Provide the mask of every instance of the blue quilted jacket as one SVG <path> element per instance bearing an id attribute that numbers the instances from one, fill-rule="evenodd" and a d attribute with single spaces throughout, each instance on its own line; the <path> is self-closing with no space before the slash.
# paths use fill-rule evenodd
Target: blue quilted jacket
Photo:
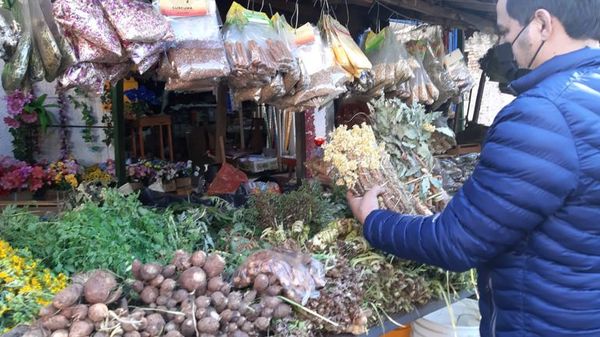
<path id="1" fill-rule="evenodd" d="M 374 247 L 403 258 L 459 271 L 477 268 L 482 320 L 480 329 L 482 337 L 600 337 L 600 49 L 586 48 L 550 60 L 510 85 L 520 95 L 499 113 L 490 130 L 479 163 L 473 174 L 443 212 L 429 217 L 403 215 L 382 210 L 372 212 L 365 221 L 364 232 L 366 238 Z"/>

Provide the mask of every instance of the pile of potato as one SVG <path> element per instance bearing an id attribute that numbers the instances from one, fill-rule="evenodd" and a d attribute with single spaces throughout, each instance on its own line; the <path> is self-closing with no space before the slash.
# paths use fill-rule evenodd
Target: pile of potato
<path id="1" fill-rule="evenodd" d="M 136 260 L 132 265 L 133 280 L 130 286 L 140 299 L 121 299 L 121 306 L 110 309 L 108 305 L 119 299 L 120 289 L 111 274 L 97 270 L 84 284 L 74 283 L 56 295 L 52 305 L 42 310 L 38 323 L 24 337 L 138 337 L 205 337 L 230 336 L 237 337 L 265 335 L 270 332 L 272 319 L 290 317 L 293 309 L 277 297 L 264 294 L 259 295 L 256 290 L 233 291 L 230 284 L 222 280 L 226 262 L 221 256 L 200 251 L 190 254 L 178 250 L 171 263 L 165 266 L 154 263 L 144 264 Z M 127 305 L 136 302 L 142 302 L 136 306 Z"/>

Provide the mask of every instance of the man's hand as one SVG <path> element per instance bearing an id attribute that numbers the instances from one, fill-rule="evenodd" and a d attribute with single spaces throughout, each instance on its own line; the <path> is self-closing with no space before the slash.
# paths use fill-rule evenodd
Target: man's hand
<path id="1" fill-rule="evenodd" d="M 357 220 L 363 225 L 368 215 L 373 211 L 379 209 L 378 196 L 384 192 L 383 187 L 377 186 L 367 192 L 363 197 L 359 197 L 355 196 L 352 192 L 348 191 L 347 195 L 347 199 L 350 207 L 353 213 Z"/>

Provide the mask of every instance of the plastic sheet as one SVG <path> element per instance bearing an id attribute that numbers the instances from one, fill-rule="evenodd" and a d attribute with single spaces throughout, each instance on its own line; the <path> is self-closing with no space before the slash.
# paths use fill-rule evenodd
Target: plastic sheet
<path id="1" fill-rule="evenodd" d="M 372 68 L 372 64 L 352 38 L 347 28 L 342 25 L 336 20 L 328 15 L 324 15 L 321 20 L 321 24 L 322 28 L 326 34 L 329 42 L 333 50 L 337 62 L 343 69 L 347 71 L 355 77 L 359 78 L 362 72 L 370 70 Z"/>
<path id="2" fill-rule="evenodd" d="M 221 167 L 216 176 L 210 185 L 207 192 L 208 195 L 229 194 L 233 193 L 244 183 L 248 181 L 248 178 L 245 173 L 237 169 L 230 164 L 224 163 Z"/>
<path id="3" fill-rule="evenodd" d="M 137 69 L 139 74 L 143 74 L 145 73 L 160 61 L 160 55 L 158 52 L 157 54 L 149 55 L 148 57 L 137 64 Z"/>
<path id="4" fill-rule="evenodd" d="M 261 274 L 281 285 L 285 296 L 303 305 L 307 303 L 310 298 L 317 298 L 319 295 L 318 289 L 325 287 L 325 271 L 323 265 L 309 254 L 288 250 L 262 250 L 251 255 L 236 271 L 233 278 L 233 286 L 240 288 L 244 288 L 252 285 L 257 276 Z"/>
<path id="5" fill-rule="evenodd" d="M 428 42 L 423 40 L 421 40 L 413 43 L 424 54 L 422 59 L 423 65 L 432 82 L 439 91 L 439 95 L 431 107 L 435 110 L 450 99 L 459 95 L 459 90 L 456 84 L 452 79 L 449 73 L 445 69 Z"/>
<path id="6" fill-rule="evenodd" d="M 64 74 L 59 77 L 59 82 L 64 90 L 78 87 L 90 93 L 94 93 L 98 94 L 102 93 L 104 86 L 104 81 L 106 76 L 106 72 L 102 65 L 86 62 L 70 66 Z"/>
<path id="7" fill-rule="evenodd" d="M 35 0 L 29 1 L 31 18 L 31 24 L 35 45 L 38 51 L 45 70 L 45 77 L 50 81 L 54 80 L 57 76 L 61 64 L 62 56 L 58 45 L 47 23 L 41 10 L 39 1 Z"/>
<path id="8" fill-rule="evenodd" d="M 101 48 L 109 51 L 120 56 L 122 55 L 122 48 L 117 34 L 110 23 L 106 18 L 102 9 L 97 0 L 56 0 L 53 4 L 53 12 L 57 22 L 63 29 L 73 36 L 84 39 Z"/>
<path id="9" fill-rule="evenodd" d="M 107 15 L 107 17 L 115 28 L 122 41 L 131 42 L 145 42 L 150 43 L 158 41 L 167 34 L 170 28 L 166 19 L 155 10 L 151 4 L 138 0 L 131 0 L 127 1 L 119 0 L 101 0 L 100 3 Z"/>
<path id="10" fill-rule="evenodd" d="M 463 94 L 471 90 L 475 86 L 475 81 L 465 61 L 464 56 L 461 51 L 457 49 L 453 52 L 449 54 L 444 57 L 444 65 L 453 80 L 457 85 L 459 89 L 461 94 Z"/>
<path id="11" fill-rule="evenodd" d="M 415 76 L 408 83 L 410 97 L 408 100 L 409 104 L 420 103 L 427 105 L 431 105 L 439 98 L 439 92 L 429 77 L 422 64 L 416 57 L 412 56 L 409 59 L 409 64 Z"/>
<path id="12" fill-rule="evenodd" d="M 167 41 L 160 40 L 156 42 L 150 43 L 139 42 L 125 43 L 125 48 L 131 60 L 136 64 L 140 63 L 150 56 L 156 54 L 160 53 L 166 50 L 168 45 Z"/>

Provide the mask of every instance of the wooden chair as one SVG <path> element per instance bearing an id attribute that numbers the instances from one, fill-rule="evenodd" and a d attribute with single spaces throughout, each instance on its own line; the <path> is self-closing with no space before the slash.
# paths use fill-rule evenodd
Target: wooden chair
<path id="1" fill-rule="evenodd" d="M 132 136 L 131 140 L 132 146 L 133 157 L 138 158 L 138 144 L 140 151 L 140 158 L 145 158 L 145 152 L 144 139 L 143 132 L 144 128 L 153 128 L 158 127 L 159 131 L 159 142 L 160 148 L 159 152 L 161 160 L 165 160 L 164 145 L 164 128 L 166 128 L 167 134 L 167 140 L 169 148 L 169 158 L 172 162 L 174 158 L 172 134 L 172 125 L 171 116 L 167 115 L 156 115 L 152 116 L 146 116 L 138 118 L 132 121 L 132 129 L 131 127 Z"/>

